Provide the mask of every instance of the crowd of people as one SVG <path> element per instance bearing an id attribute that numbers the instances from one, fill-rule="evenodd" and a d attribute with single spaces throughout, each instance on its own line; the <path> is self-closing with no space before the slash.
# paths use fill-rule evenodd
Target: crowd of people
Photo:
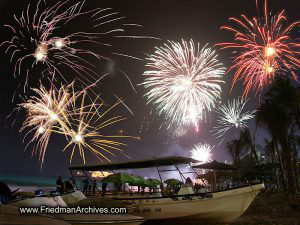
<path id="1" fill-rule="evenodd" d="M 94 194 L 96 193 L 97 185 L 97 184 L 96 180 L 93 180 L 93 182 L 91 182 L 87 179 L 86 178 L 83 182 L 83 194 L 89 195 Z"/>

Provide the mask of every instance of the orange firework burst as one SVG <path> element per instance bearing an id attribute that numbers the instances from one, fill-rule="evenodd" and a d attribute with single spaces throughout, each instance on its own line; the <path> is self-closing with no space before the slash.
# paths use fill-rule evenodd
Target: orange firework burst
<path id="1" fill-rule="evenodd" d="M 20 131 L 29 129 L 25 136 L 34 133 L 32 138 L 27 145 L 32 143 L 35 144 L 33 149 L 32 154 L 39 152 L 41 164 L 43 164 L 49 140 L 52 133 L 60 134 L 64 135 L 68 143 L 63 151 L 65 151 L 72 146 L 70 161 L 71 164 L 74 153 L 77 148 L 85 164 L 86 159 L 85 155 L 86 149 L 100 160 L 104 159 L 110 161 L 109 157 L 105 154 L 116 156 L 111 150 L 117 150 L 128 157 L 121 148 L 127 145 L 119 141 L 122 138 L 139 138 L 135 137 L 117 134 L 115 135 L 109 135 L 105 134 L 105 128 L 116 124 L 126 119 L 120 116 L 109 116 L 110 111 L 121 104 L 128 108 L 122 100 L 117 97 L 118 101 L 106 110 L 102 110 L 105 106 L 103 101 L 98 95 L 94 100 L 87 95 L 87 90 L 93 86 L 89 86 L 82 90 L 76 92 L 74 86 L 74 82 L 66 86 L 61 86 L 59 90 L 54 87 L 49 92 L 43 85 L 38 89 L 32 89 L 36 94 L 36 96 L 32 96 L 19 106 L 27 111 L 27 116 Z M 87 96 L 89 99 L 90 104 L 86 104 Z"/>
<path id="2" fill-rule="evenodd" d="M 238 80 L 243 79 L 243 83 L 246 87 L 243 95 L 246 96 L 252 87 L 256 92 L 260 92 L 266 84 L 272 80 L 277 72 L 290 72 L 292 78 L 296 80 L 297 78 L 294 71 L 300 67 L 300 61 L 298 58 L 299 52 L 295 49 L 300 46 L 299 44 L 295 43 L 289 34 L 294 28 L 300 24 L 300 20 L 291 24 L 287 24 L 287 18 L 284 10 L 269 19 L 268 13 L 267 2 L 265 0 L 264 11 L 264 17 L 262 21 L 255 17 L 248 19 L 245 15 L 241 15 L 241 19 L 233 18 L 228 19 L 235 22 L 239 25 L 239 30 L 229 26 L 222 26 L 221 29 L 229 30 L 235 34 L 234 42 L 217 44 L 224 49 L 231 48 L 236 49 L 240 49 L 240 54 L 234 58 L 233 64 L 227 72 L 235 69 L 236 71 L 234 75 L 232 88 Z"/>
<path id="3" fill-rule="evenodd" d="M 124 104 L 120 98 L 117 102 L 107 109 L 101 112 L 104 105 L 104 103 L 101 99 L 100 103 L 96 103 L 99 98 L 99 96 L 89 104 L 85 103 L 87 93 L 85 92 L 82 96 L 80 102 L 81 107 L 76 107 L 75 100 L 72 105 L 73 109 L 70 115 L 70 120 L 68 122 L 67 129 L 60 132 L 65 135 L 68 141 L 68 143 L 62 151 L 66 151 L 69 147 L 72 147 L 70 159 L 70 164 L 71 164 L 75 150 L 77 149 L 84 163 L 86 162 L 85 151 L 87 150 L 95 156 L 101 161 L 104 159 L 110 162 L 110 159 L 105 155 L 106 153 L 113 156 L 117 155 L 110 150 L 116 150 L 128 157 L 126 154 L 122 153 L 122 147 L 127 145 L 119 141 L 119 139 L 124 138 L 138 138 L 136 137 L 117 134 L 115 135 L 108 135 L 104 133 L 104 129 L 121 121 L 126 120 L 126 118 L 119 116 L 113 116 L 106 119 L 105 118 L 110 111 L 120 104 Z"/>
<path id="4" fill-rule="evenodd" d="M 39 152 L 41 163 L 43 163 L 48 144 L 50 137 L 53 132 L 61 131 L 66 132 L 67 128 L 68 119 L 70 115 L 70 111 L 72 103 L 81 93 L 79 92 L 75 92 L 73 87 L 74 83 L 66 86 L 61 86 L 59 90 L 54 87 L 49 92 L 42 84 L 39 89 L 31 89 L 35 92 L 36 96 L 31 96 L 24 103 L 20 104 L 20 107 L 25 109 L 28 115 L 20 131 L 30 128 L 25 137 L 34 131 L 33 137 L 27 146 L 31 143 L 37 142 L 35 147 L 32 153 L 35 154 L 38 149 Z"/>

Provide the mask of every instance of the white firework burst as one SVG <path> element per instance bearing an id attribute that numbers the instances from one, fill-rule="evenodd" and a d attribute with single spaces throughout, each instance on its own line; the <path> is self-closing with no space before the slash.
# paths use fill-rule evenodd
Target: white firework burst
<path id="1" fill-rule="evenodd" d="M 196 160 L 200 161 L 204 163 L 210 162 L 213 160 L 211 159 L 212 155 L 211 152 L 213 147 L 212 147 L 208 144 L 204 144 L 198 143 L 200 144 L 195 145 L 193 149 L 189 152 L 191 152 L 191 157 Z"/>
<path id="2" fill-rule="evenodd" d="M 221 106 L 217 112 L 219 116 L 217 121 L 219 125 L 214 128 L 215 134 L 219 137 L 223 136 L 227 131 L 233 128 L 238 128 L 242 129 L 247 127 L 247 121 L 253 118 L 254 118 L 256 110 L 251 111 L 243 112 L 245 106 L 248 101 L 243 98 L 239 98 L 235 99 L 231 100 L 233 101 L 228 101 L 228 103 Z"/>
<path id="3" fill-rule="evenodd" d="M 163 47 L 157 48 L 154 54 L 147 58 L 148 62 L 146 66 L 150 69 L 144 72 L 146 78 L 142 84 L 148 91 L 145 95 L 148 99 L 148 103 L 152 102 L 155 105 L 159 115 L 164 114 L 170 123 L 179 126 L 193 124 L 198 131 L 198 122 L 205 118 L 205 112 L 210 111 L 215 107 L 215 102 L 220 98 L 222 78 L 225 71 L 223 64 L 218 61 L 216 52 L 206 45 L 201 49 L 199 42 L 195 45 L 192 39 L 188 42 L 182 40 L 182 43 L 169 41 Z"/>

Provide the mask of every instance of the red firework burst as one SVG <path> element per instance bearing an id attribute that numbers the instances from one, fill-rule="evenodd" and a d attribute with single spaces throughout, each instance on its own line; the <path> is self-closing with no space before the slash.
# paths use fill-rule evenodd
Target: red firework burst
<path id="1" fill-rule="evenodd" d="M 249 20 L 245 15 L 241 15 L 241 19 L 233 18 L 229 18 L 229 20 L 234 22 L 240 26 L 237 29 L 229 26 L 222 26 L 221 29 L 229 30 L 234 33 L 234 42 L 224 43 L 220 43 L 216 45 L 222 46 L 222 49 L 240 49 L 240 54 L 234 57 L 233 65 L 227 71 L 235 70 L 232 86 L 233 87 L 237 81 L 242 79 L 245 86 L 244 96 L 247 96 L 251 88 L 255 89 L 256 93 L 261 91 L 266 84 L 270 82 L 278 71 L 284 72 L 279 74 L 286 74 L 285 72 L 290 72 L 292 78 L 297 80 L 295 72 L 296 69 L 300 68 L 300 61 L 297 57 L 300 53 L 297 49 L 300 45 L 295 42 L 289 35 L 290 31 L 300 24 L 300 20 L 291 24 L 287 24 L 287 18 L 284 10 L 270 18 L 268 14 L 267 1 L 265 1 L 264 8 L 264 18 L 260 20 L 256 16 Z"/>

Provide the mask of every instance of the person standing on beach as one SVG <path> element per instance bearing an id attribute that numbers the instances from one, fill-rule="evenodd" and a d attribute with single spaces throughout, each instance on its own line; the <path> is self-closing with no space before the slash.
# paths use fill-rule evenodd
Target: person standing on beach
<path id="1" fill-rule="evenodd" d="M 59 176 L 56 182 L 57 187 L 57 191 L 60 195 L 62 192 L 62 186 L 63 182 L 62 181 L 61 176 Z"/>
<path id="2" fill-rule="evenodd" d="M 93 185 L 92 190 L 93 188 L 93 193 L 95 196 L 97 184 L 95 178 L 93 181 Z"/>
<path id="3" fill-rule="evenodd" d="M 89 182 L 88 189 L 88 194 L 91 195 L 92 187 L 92 183 Z"/>
<path id="4" fill-rule="evenodd" d="M 107 183 L 108 182 L 102 182 L 102 196 L 105 196 L 106 195 Z"/>
<path id="5" fill-rule="evenodd" d="M 162 194 L 164 191 L 164 184 L 161 182 L 160 186 L 161 192 Z"/>
<path id="6" fill-rule="evenodd" d="M 88 191 L 89 183 L 88 179 L 85 179 L 83 182 L 83 194 L 88 194 Z"/>

